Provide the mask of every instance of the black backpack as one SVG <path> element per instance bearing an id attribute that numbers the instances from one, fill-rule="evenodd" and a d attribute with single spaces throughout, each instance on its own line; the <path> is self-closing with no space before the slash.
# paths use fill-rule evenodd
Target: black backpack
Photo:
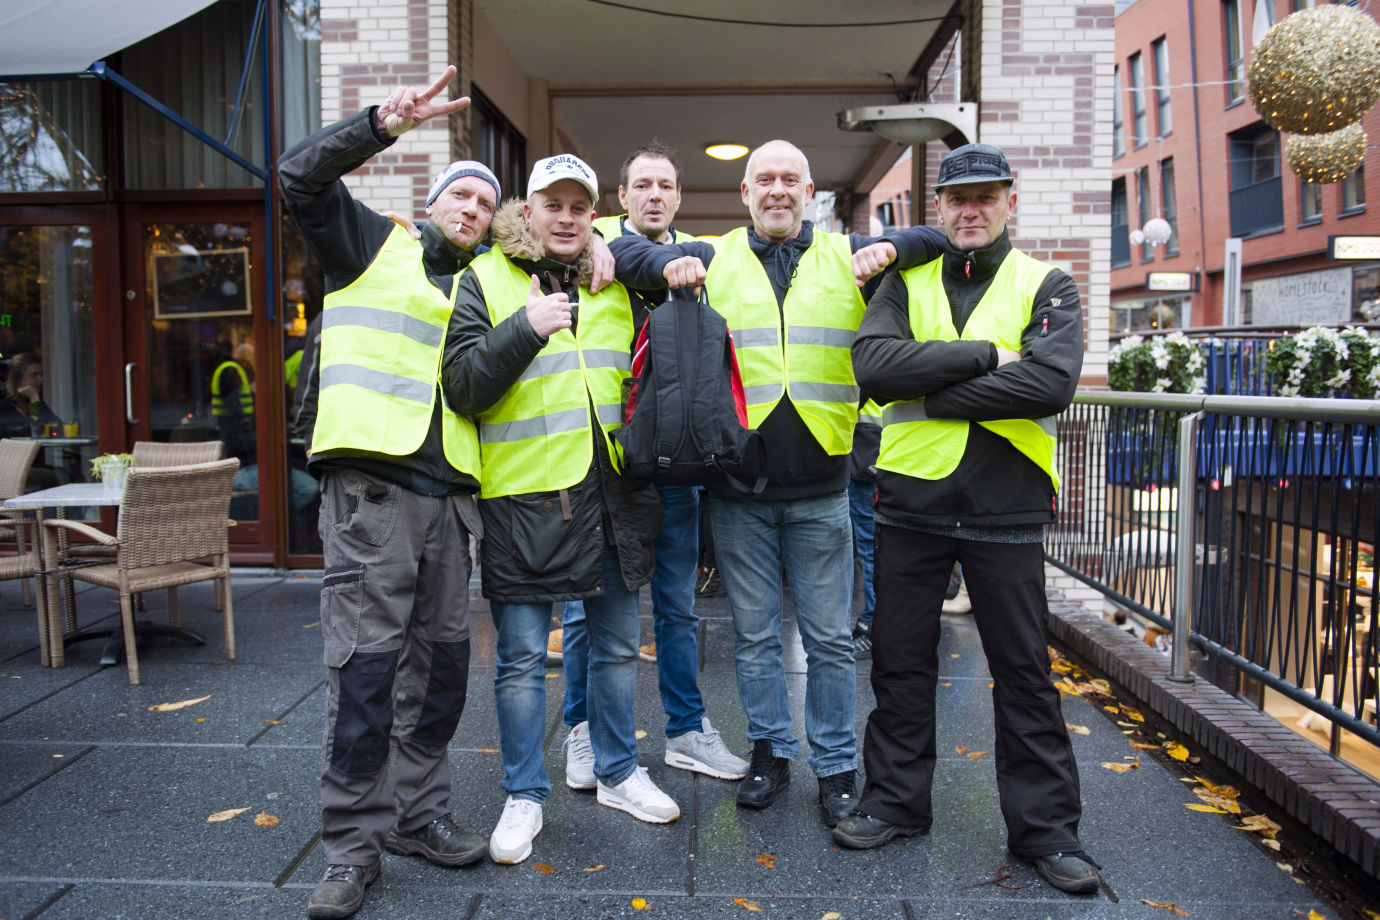
<path id="1" fill-rule="evenodd" d="M 624 425 L 612 433 L 622 448 L 624 472 L 637 481 L 665 485 L 688 486 L 728 482 L 742 492 L 756 494 L 764 487 L 764 451 L 759 433 L 748 428 L 744 388 L 726 321 L 708 305 L 702 292 L 698 300 L 678 300 L 672 291 L 664 304 L 649 312 L 636 341 L 631 376 L 624 381 Z"/>

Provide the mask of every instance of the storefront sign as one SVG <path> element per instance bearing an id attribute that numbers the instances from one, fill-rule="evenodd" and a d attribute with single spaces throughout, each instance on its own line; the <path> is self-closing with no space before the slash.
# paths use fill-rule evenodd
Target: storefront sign
<path id="1" fill-rule="evenodd" d="M 1147 272 L 1146 289 L 1153 291 L 1198 291 L 1198 276 L 1196 272 L 1162 272 Z"/>
<path id="2" fill-rule="evenodd" d="M 1352 269 L 1339 268 L 1257 280 L 1251 283 L 1251 325 L 1295 325 L 1336 324 L 1348 322 L 1352 314 Z"/>
<path id="3" fill-rule="evenodd" d="M 1357 259 L 1361 260 L 1380 259 L 1380 236 L 1345 236 L 1333 235 L 1328 237 L 1328 256 L 1334 260 L 1346 260 Z"/>

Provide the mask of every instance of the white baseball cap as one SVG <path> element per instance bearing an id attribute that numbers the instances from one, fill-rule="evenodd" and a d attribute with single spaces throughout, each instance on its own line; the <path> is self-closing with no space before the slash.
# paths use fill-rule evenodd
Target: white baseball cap
<path id="1" fill-rule="evenodd" d="M 529 198 L 536 192 L 546 189 L 560 180 L 569 179 L 576 181 L 590 193 L 592 203 L 598 199 L 597 180 L 595 173 L 583 160 L 571 154 L 560 154 L 536 161 L 528 183 L 527 194 Z"/>

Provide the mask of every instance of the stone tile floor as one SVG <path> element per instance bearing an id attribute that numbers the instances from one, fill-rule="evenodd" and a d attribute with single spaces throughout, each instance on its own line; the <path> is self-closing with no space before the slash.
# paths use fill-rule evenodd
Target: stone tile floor
<path id="1" fill-rule="evenodd" d="M 1086 808 L 1080 836 L 1104 869 L 1105 889 L 1088 898 L 1063 895 L 1006 853 L 990 755 L 974 760 L 955 751 L 991 749 L 992 740 L 989 680 L 976 630 L 967 616 L 944 617 L 933 833 L 862 853 L 837 849 L 818 815 L 815 781 L 802 755 L 784 798 L 763 812 L 739 810 L 732 784 L 672 769 L 662 763 L 663 724 L 654 666 L 640 667 L 637 708 L 643 766 L 681 805 L 683 818 L 670 826 L 644 825 L 562 785 L 561 672 L 548 671 L 546 767 L 556 781 L 531 861 L 512 867 L 485 862 L 455 871 L 389 854 L 359 918 L 675 918 L 908 918 L 1171 918 L 1177 915 L 1142 902 L 1179 905 L 1191 917 L 1220 920 L 1338 916 L 1225 818 L 1184 808 L 1195 799 L 1178 778 L 1145 757 L 1141 769 L 1118 774 L 1100 766 L 1133 754 L 1120 727 L 1080 697 L 1065 699 L 1066 720 L 1090 730 L 1073 736 Z M 129 687 L 124 667 L 100 668 L 98 641 L 69 646 L 64 670 L 39 668 L 34 611 L 21 605 L 17 582 L 0 584 L 0 919 L 302 918 L 307 894 L 323 870 L 316 796 L 324 681 L 317 604 L 319 574 L 249 571 L 233 579 L 238 660 L 226 663 L 209 586 L 183 588 L 183 623 L 209 637 L 204 647 L 151 644 L 140 652 L 143 685 Z M 472 589 L 474 639 L 469 702 L 452 747 L 453 805 L 458 821 L 487 835 L 502 809 L 492 691 L 494 637 L 485 602 Z M 711 719 L 734 750 L 748 750 L 732 667 L 732 632 L 725 599 L 701 598 L 702 689 Z M 803 735 L 804 654 L 788 617 L 787 659 L 797 734 Z M 77 598 L 82 625 L 119 615 L 113 593 L 88 587 Z M 859 665 L 857 728 L 860 736 L 873 700 L 865 661 Z M 150 712 L 149 706 L 206 696 L 202 702 L 174 712 Z M 228 822 L 206 823 L 207 815 L 229 808 L 250 809 Z M 160 620 L 164 597 L 151 595 L 147 617 Z M 275 827 L 255 826 L 259 811 L 278 818 Z"/>

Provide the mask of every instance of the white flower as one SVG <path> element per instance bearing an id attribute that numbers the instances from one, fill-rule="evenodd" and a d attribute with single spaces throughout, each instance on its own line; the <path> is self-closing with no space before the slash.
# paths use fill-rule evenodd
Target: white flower
<path id="1" fill-rule="evenodd" d="M 1325 386 L 1335 389 L 1338 389 L 1344 386 L 1350 381 L 1351 373 L 1350 369 L 1343 369 L 1336 373 L 1335 375 L 1324 382 Z"/>
<path id="2" fill-rule="evenodd" d="M 1168 377 L 1159 377 L 1156 382 L 1152 390 L 1155 393 L 1162 393 L 1167 391 L 1171 383 Z"/>

